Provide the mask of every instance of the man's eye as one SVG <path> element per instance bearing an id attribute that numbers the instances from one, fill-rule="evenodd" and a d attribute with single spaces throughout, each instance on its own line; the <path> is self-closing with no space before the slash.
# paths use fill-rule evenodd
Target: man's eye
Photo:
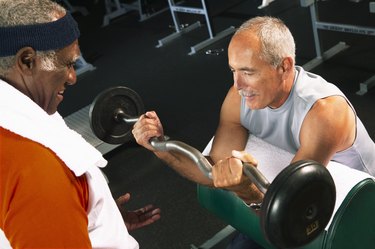
<path id="1" fill-rule="evenodd" d="M 69 69 L 73 67 L 75 67 L 76 63 L 77 62 L 70 62 L 72 63 L 68 63 L 67 66 Z"/>

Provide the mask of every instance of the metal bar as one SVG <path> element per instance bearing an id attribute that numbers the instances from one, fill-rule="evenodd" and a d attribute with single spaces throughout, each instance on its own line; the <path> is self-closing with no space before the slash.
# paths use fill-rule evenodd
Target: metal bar
<path id="1" fill-rule="evenodd" d="M 315 0 L 300 0 L 300 3 L 301 7 L 307 7 L 313 4 L 314 4 Z"/>
<path id="2" fill-rule="evenodd" d="M 320 56 L 318 56 L 305 64 L 302 66 L 306 71 L 310 71 L 311 70 L 317 66 L 321 64 L 326 60 L 330 59 L 331 58 L 342 51 L 348 48 L 349 46 L 344 42 L 339 42 L 339 43 L 332 47 L 326 51 Z"/>
<path id="3" fill-rule="evenodd" d="M 319 22 L 319 20 L 316 24 L 317 28 L 323 30 L 327 30 L 341 32 L 357 34 L 364 35 L 375 36 L 375 28 L 360 26 L 353 25 L 341 24 L 325 22 Z"/>
<path id="4" fill-rule="evenodd" d="M 127 114 L 121 109 L 116 109 L 114 113 L 114 119 L 118 122 L 123 122 L 129 125 L 134 125 L 139 119 L 139 117 L 134 117 L 130 116 Z"/>
<path id="5" fill-rule="evenodd" d="M 336 45 L 322 54 L 321 55 L 320 43 L 318 33 L 318 29 L 356 34 L 361 35 L 366 35 L 375 36 L 375 28 L 353 25 L 324 22 L 318 21 L 318 16 L 315 5 L 315 0 L 300 0 L 301 7 L 309 7 L 311 16 L 313 30 L 314 40 L 316 51 L 317 57 L 303 65 L 303 68 L 308 71 L 309 71 L 319 65 L 324 61 L 332 57 L 338 53 L 348 48 L 349 46 L 343 42 L 340 42 Z M 375 85 L 375 76 L 374 76 L 362 83 L 360 83 L 360 90 L 355 93 L 358 95 L 363 95 L 369 91 L 367 90 Z M 369 9 L 370 13 L 375 13 L 375 2 L 369 2 Z"/>
<path id="6" fill-rule="evenodd" d="M 370 2 L 369 5 L 369 12 L 371 13 L 375 13 L 375 2 Z"/>
<path id="7" fill-rule="evenodd" d="M 170 8 L 166 7 L 164 8 L 154 12 L 150 14 L 151 13 L 144 12 L 142 7 L 141 4 L 141 0 L 139 0 L 139 8 L 140 22 L 144 21 L 151 18 L 164 12 L 168 10 Z"/>
<path id="8" fill-rule="evenodd" d="M 77 61 L 76 64 L 76 69 L 75 69 L 77 76 L 89 71 L 92 71 L 96 69 L 92 64 L 86 62 L 86 60 L 81 56 L 80 56 Z"/>
<path id="9" fill-rule="evenodd" d="M 218 244 L 234 234 L 237 230 L 231 226 L 229 225 L 228 225 L 218 232 L 211 238 L 198 247 L 191 245 L 191 249 L 207 249 L 216 248 L 215 246 L 219 245 Z"/>
<path id="10" fill-rule="evenodd" d="M 367 93 L 370 88 L 374 86 L 375 86 L 375 75 L 373 76 L 365 81 L 366 82 L 360 83 L 360 90 L 356 92 L 356 94 L 361 96 Z"/>
<path id="11" fill-rule="evenodd" d="M 203 15 L 205 14 L 203 9 L 199 8 L 188 7 L 180 6 L 172 6 L 170 7 L 172 11 L 177 12 L 187 13 L 192 14 L 199 14 Z"/>
<path id="12" fill-rule="evenodd" d="M 120 0 L 114 0 L 116 8 L 119 9 L 122 7 L 122 6 L 119 1 Z"/>
<path id="13" fill-rule="evenodd" d="M 199 20 L 195 25 L 191 25 L 186 28 L 181 29 L 180 25 L 175 12 L 182 12 L 192 14 L 200 14 L 205 15 L 206 22 L 209 35 L 209 38 L 198 44 L 191 47 L 191 51 L 188 55 L 192 55 L 203 48 L 230 34 L 234 32 L 234 27 L 230 27 L 216 35 L 211 25 L 211 21 L 208 12 L 207 6 L 205 0 L 201 0 L 202 4 L 202 8 L 196 8 L 183 6 L 179 6 L 175 5 L 174 0 L 168 0 L 169 5 L 173 20 L 176 28 L 176 32 L 158 41 L 158 45 L 155 46 L 158 48 L 180 36 L 183 29 L 185 33 L 197 27 L 201 26 Z"/>
<path id="14" fill-rule="evenodd" d="M 215 37 L 214 36 L 214 32 L 211 25 L 211 19 L 208 14 L 208 11 L 207 6 L 205 0 L 201 0 L 203 8 L 206 21 L 206 23 L 208 30 L 210 39 L 211 38 Z"/>
<path id="15" fill-rule="evenodd" d="M 262 0 L 262 4 L 258 6 L 258 9 L 262 9 L 268 6 L 271 2 L 275 1 L 276 0 Z"/>
<path id="16" fill-rule="evenodd" d="M 182 29 L 179 29 L 178 33 L 177 31 L 159 40 L 158 39 L 158 44 L 155 46 L 158 48 L 162 47 L 164 45 L 169 42 L 170 42 L 179 37 L 183 34 L 191 31 L 201 26 L 201 24 L 199 21 Z"/>
<path id="17" fill-rule="evenodd" d="M 194 54 L 200 50 L 210 45 L 226 36 L 227 36 L 231 34 L 235 31 L 235 27 L 233 25 L 225 30 L 219 33 L 212 38 L 207 39 L 191 47 L 191 51 L 189 54 L 189 55 L 193 55 Z"/>
<path id="18" fill-rule="evenodd" d="M 72 13 L 79 12 L 84 16 L 86 16 L 90 13 L 88 11 L 85 7 L 79 6 L 74 6 L 67 0 L 63 0 L 63 2 L 68 10 Z"/>
<path id="19" fill-rule="evenodd" d="M 180 27 L 180 23 L 178 18 L 176 14 L 175 16 L 175 11 L 173 10 L 173 6 L 175 6 L 175 4 L 174 0 L 168 0 L 169 5 L 170 9 L 174 24 L 176 32 L 179 33 L 181 28 Z M 160 40 L 159 43 L 160 45 Z"/>
<path id="20" fill-rule="evenodd" d="M 173 151 L 178 152 L 192 160 L 198 167 L 203 174 L 210 179 L 212 179 L 212 166 L 210 163 L 202 153 L 193 147 L 187 144 L 180 141 L 159 141 L 158 138 L 152 138 L 150 141 L 151 146 L 156 150 L 161 151 L 169 151 L 167 152 Z"/>
<path id="21" fill-rule="evenodd" d="M 180 153 L 193 161 L 204 175 L 212 180 L 212 166 L 205 156 L 201 152 L 195 148 L 183 142 L 179 141 L 161 141 L 157 138 L 152 138 L 150 141 L 151 146 L 158 151 L 166 151 L 170 152 L 172 151 Z M 257 187 L 262 193 L 266 193 L 268 188 L 270 184 L 264 175 L 255 167 L 247 163 L 243 163 L 243 172 Z"/>
<path id="22" fill-rule="evenodd" d="M 318 28 L 316 24 L 318 16 L 317 18 L 317 13 L 315 4 L 311 4 L 310 7 L 309 6 L 312 21 L 312 25 L 313 31 L 314 41 L 316 52 L 317 57 L 321 57 L 320 38 L 319 40 Z"/>
<path id="23" fill-rule="evenodd" d="M 247 163 L 243 163 L 243 171 L 246 176 L 253 182 L 260 191 L 264 194 L 266 193 L 268 188 L 270 185 L 269 181 L 266 178 L 257 168 Z"/>
<path id="24" fill-rule="evenodd" d="M 111 20 L 120 16 L 123 15 L 128 12 L 122 5 L 119 1 L 120 0 L 106 0 L 105 3 L 106 13 L 103 18 L 103 23 L 102 25 L 103 27 L 108 26 Z M 115 8 L 115 10 L 112 10 L 112 8 Z"/>

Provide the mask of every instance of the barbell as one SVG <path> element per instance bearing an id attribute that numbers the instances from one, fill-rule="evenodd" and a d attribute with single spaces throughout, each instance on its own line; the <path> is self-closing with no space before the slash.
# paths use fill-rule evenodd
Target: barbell
<path id="1" fill-rule="evenodd" d="M 261 228 L 267 240 L 278 248 L 296 248 L 307 244 L 313 240 L 324 230 L 330 219 L 334 209 L 336 197 L 336 191 L 333 179 L 326 167 L 312 160 L 302 160 L 293 163 L 284 168 L 270 184 L 265 177 L 257 168 L 247 163 L 243 163 L 243 172 L 257 187 L 265 195 L 259 210 Z M 132 139 L 131 131 L 133 126 L 144 112 L 144 107 L 141 97 L 132 89 L 122 86 L 116 86 L 108 89 L 100 93 L 91 104 L 89 114 L 91 127 L 95 135 L 104 142 L 112 144 L 126 143 Z M 207 177 L 211 178 L 212 166 L 207 159 L 200 151 L 180 141 L 167 140 L 163 141 L 153 137 L 149 142 L 157 151 L 173 151 L 178 152 L 191 159 Z"/>

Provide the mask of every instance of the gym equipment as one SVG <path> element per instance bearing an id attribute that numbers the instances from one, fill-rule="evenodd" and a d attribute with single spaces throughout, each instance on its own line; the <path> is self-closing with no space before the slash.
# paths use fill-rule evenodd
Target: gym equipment
<path id="1" fill-rule="evenodd" d="M 147 6 L 148 5 L 148 1 L 143 0 L 139 0 L 127 1 L 127 3 L 123 3 L 123 1 L 117 0 L 105 0 L 104 3 L 106 12 L 103 18 L 103 22 L 102 26 L 104 27 L 109 25 L 111 21 L 112 20 L 121 16 L 131 11 L 138 11 L 139 15 L 139 20 L 140 22 L 144 21 L 165 11 L 167 11 L 167 8 L 163 8 L 159 10 L 155 10 L 151 13 L 149 13 Z"/>
<path id="2" fill-rule="evenodd" d="M 373 219 L 373 211 L 375 207 L 375 181 L 371 177 L 360 181 L 351 188 L 350 192 L 343 197 L 344 198 L 333 217 L 329 227 L 324 231 L 315 239 L 309 243 L 298 249 L 350 249 L 354 248 L 371 249 L 374 247 L 375 230 L 373 229 L 375 225 L 375 219 Z M 202 185 L 197 185 L 197 193 L 199 204 L 237 230 L 253 239 L 264 248 L 269 249 L 274 249 L 278 248 L 266 241 L 261 227 L 259 217 L 252 212 L 248 212 L 248 207 L 243 204 L 242 200 L 230 192 L 219 189 L 210 188 Z"/>
<path id="3" fill-rule="evenodd" d="M 262 2 L 260 6 L 258 6 L 258 9 L 261 9 L 266 7 L 271 3 L 276 0 L 262 0 Z"/>
<path id="4" fill-rule="evenodd" d="M 86 72 L 95 70 L 96 68 L 96 67 L 89 63 L 84 59 L 82 55 L 77 59 L 75 67 L 76 73 L 78 75 L 80 75 Z"/>
<path id="5" fill-rule="evenodd" d="M 96 97 L 90 107 L 89 114 L 91 128 L 96 136 L 103 141 L 110 144 L 119 144 L 129 142 L 132 138 L 131 129 L 138 118 L 134 118 L 144 113 L 144 106 L 141 97 L 136 92 L 129 88 L 125 87 L 113 87 L 104 91 Z"/>
<path id="6" fill-rule="evenodd" d="M 319 30 L 325 30 L 339 32 L 350 33 L 354 34 L 363 35 L 375 36 L 375 28 L 371 27 L 362 26 L 327 22 L 320 21 L 317 9 L 317 0 L 300 0 L 301 7 L 309 7 L 313 31 L 314 41 L 316 53 L 316 58 L 315 58 L 303 65 L 303 67 L 306 71 L 310 71 L 325 61 L 331 58 L 337 54 L 345 50 L 350 47 L 344 42 L 340 42 L 324 52 L 321 51 L 321 47 L 319 35 Z M 367 93 L 369 89 L 375 86 L 375 74 L 367 80 L 359 84 L 359 91 L 356 92 L 357 95 L 363 95 Z M 369 12 L 371 13 L 375 12 L 374 8 L 375 4 L 374 2 L 369 2 Z"/>
<path id="7" fill-rule="evenodd" d="M 212 22 L 206 2 L 206 0 L 201 0 L 201 8 L 191 7 L 181 5 L 180 2 L 175 3 L 175 0 L 168 0 L 169 6 L 173 20 L 175 29 L 175 32 L 159 40 L 155 48 L 159 48 L 179 37 L 183 34 L 191 31 L 197 28 L 202 26 L 200 20 L 187 27 L 183 27 L 180 23 L 178 15 L 175 13 L 182 13 L 199 15 L 203 15 L 205 18 L 209 38 L 191 47 L 191 51 L 187 55 L 192 55 L 206 47 L 235 32 L 235 27 L 231 26 L 224 30 L 218 33 L 215 32 L 211 24 Z"/>
<path id="8" fill-rule="evenodd" d="M 61 0 L 61 1 L 57 1 L 58 3 L 62 2 L 63 4 L 66 8 L 68 10 L 72 13 L 78 12 L 82 14 L 83 16 L 87 16 L 89 14 L 88 10 L 85 7 L 81 6 L 77 6 L 73 5 L 68 1 L 70 0 Z"/>
<path id="9" fill-rule="evenodd" d="M 262 230 L 268 240 L 279 248 L 295 248 L 308 243 L 317 237 L 322 232 L 329 221 L 333 212 L 336 198 L 335 186 L 332 177 L 326 168 L 318 163 L 310 160 L 302 160 L 287 166 L 275 179 L 271 184 L 267 180 L 259 170 L 248 163 L 244 163 L 244 173 L 258 188 L 265 195 L 261 205 L 249 205 L 259 211 Z M 122 143 L 128 141 L 131 134 L 132 127 L 144 110 L 143 104 L 139 95 L 129 88 L 120 86 L 110 88 L 99 94 L 92 103 L 89 114 L 93 131 L 99 138 L 108 143 Z M 173 151 L 181 153 L 191 159 L 207 177 L 211 178 L 212 166 L 200 151 L 182 142 L 169 140 L 163 141 L 153 137 L 149 142 L 158 151 Z"/>

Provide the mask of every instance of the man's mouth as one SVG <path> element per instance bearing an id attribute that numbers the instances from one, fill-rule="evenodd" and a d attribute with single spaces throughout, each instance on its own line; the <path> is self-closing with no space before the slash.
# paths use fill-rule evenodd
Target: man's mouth
<path id="1" fill-rule="evenodd" d="M 238 91 L 239 94 L 243 97 L 247 98 L 251 98 L 257 95 L 257 94 L 253 92 L 245 91 L 241 89 L 241 90 Z"/>

